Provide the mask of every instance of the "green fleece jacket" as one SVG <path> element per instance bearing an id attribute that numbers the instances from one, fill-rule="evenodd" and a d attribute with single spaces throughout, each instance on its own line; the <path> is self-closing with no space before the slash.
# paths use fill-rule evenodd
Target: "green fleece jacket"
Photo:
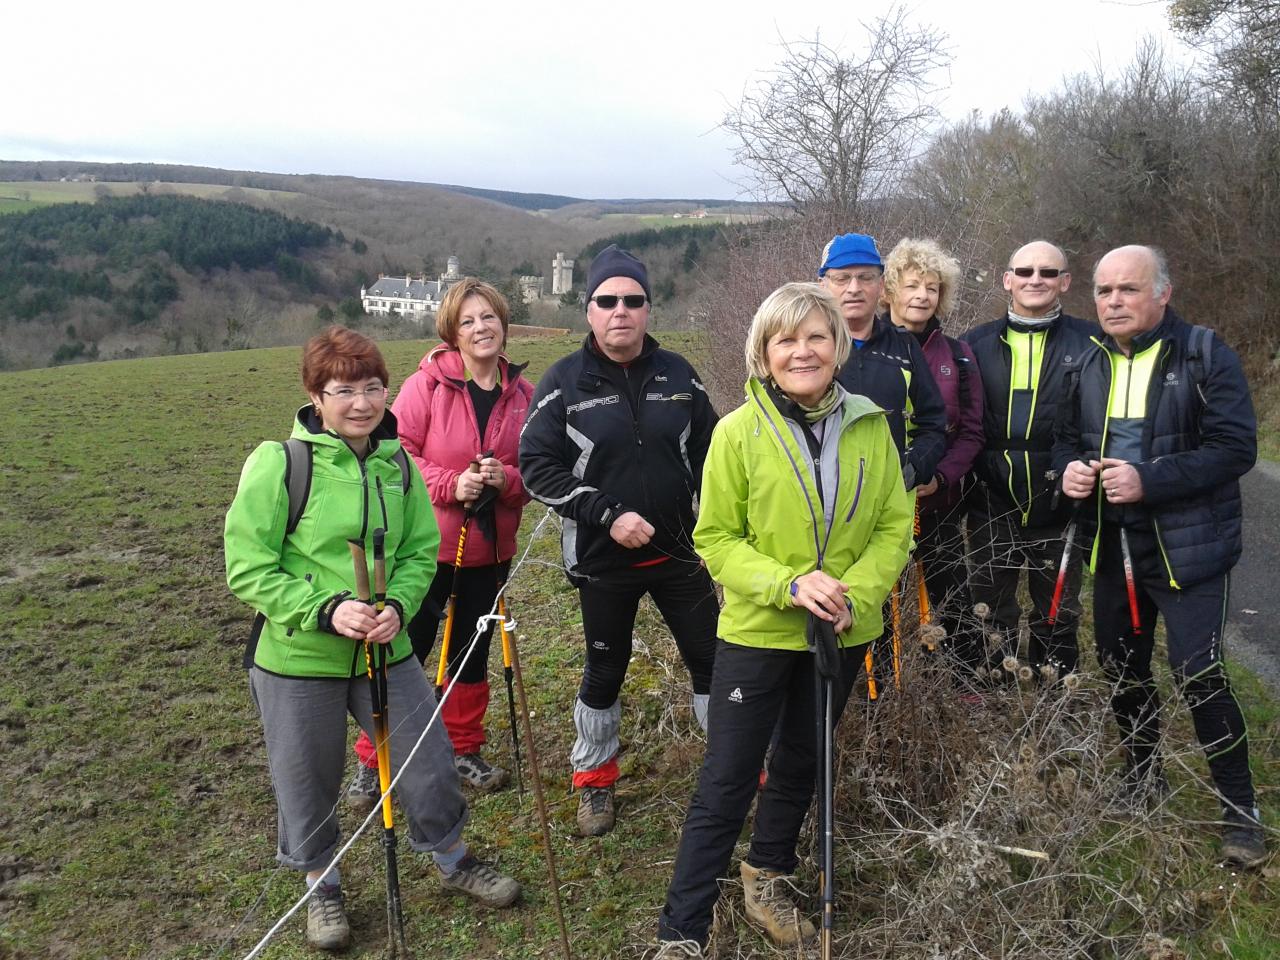
<path id="1" fill-rule="evenodd" d="M 364 542 L 372 581 L 374 529 L 385 528 L 387 596 L 402 608 L 402 629 L 387 653 L 391 664 L 413 655 L 405 626 L 418 610 L 435 573 L 439 534 L 421 474 L 412 469 L 410 489 L 405 495 L 401 470 L 392 457 L 399 446 L 393 414 L 388 411 L 371 440 L 372 449 L 362 463 L 339 436 L 323 431 L 305 407 L 296 420 L 292 436 L 312 445 L 312 480 L 305 510 L 295 530 L 286 536 L 288 496 L 284 481 L 285 453 L 280 442 L 264 442 L 249 456 L 242 471 L 236 496 L 225 517 L 224 542 L 228 584 L 233 594 L 266 617 L 257 638 L 253 664 L 271 673 L 294 677 L 354 677 L 366 671 L 362 643 L 318 629 L 320 609 L 336 594 L 356 591 L 353 560 L 347 540 Z"/>
<path id="2" fill-rule="evenodd" d="M 838 638 L 843 647 L 866 643 L 882 633 L 881 607 L 908 558 L 913 516 L 912 498 L 905 489 L 898 454 L 883 411 L 861 395 L 846 394 L 840 410 L 839 475 L 830 536 L 808 458 L 762 384 L 753 378 L 746 385 L 747 402 L 723 418 L 716 428 L 705 463 L 699 516 L 694 532 L 694 544 L 715 580 L 724 586 L 724 601 L 719 620 L 719 635 L 727 642 L 753 647 L 804 650 L 807 610 L 793 605 L 789 587 L 794 579 L 819 568 L 846 584 L 853 615 L 852 626 Z"/>

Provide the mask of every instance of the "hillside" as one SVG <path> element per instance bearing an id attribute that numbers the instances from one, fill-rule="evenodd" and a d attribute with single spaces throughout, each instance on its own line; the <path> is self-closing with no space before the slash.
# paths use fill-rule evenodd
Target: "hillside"
<path id="1" fill-rule="evenodd" d="M 514 291 L 515 275 L 547 275 L 556 251 L 576 258 L 575 283 L 582 283 L 590 254 L 611 236 L 655 233 L 676 227 L 677 233 L 647 241 L 659 307 L 673 318 L 686 318 L 699 309 L 701 271 L 715 265 L 719 224 L 761 216 L 750 204 L 708 208 L 697 201 L 584 201 L 566 197 L 342 177 L 261 173 L 172 165 L 0 161 L 0 220 L 0 231 L 7 220 L 52 206 L 151 197 L 193 197 L 204 201 L 241 204 L 324 228 L 343 241 L 310 248 L 280 271 L 272 260 L 197 271 L 156 263 L 174 279 L 178 294 L 129 324 L 111 309 L 98 306 L 62 274 L 45 276 L 39 288 L 24 285 L 20 310 L 0 300 L 0 370 L 82 359 L 103 359 L 299 342 L 335 314 L 362 323 L 355 299 L 360 289 L 381 274 L 435 277 L 444 270 L 448 257 L 458 255 L 464 273 L 481 276 Z M 547 299 L 531 308 L 530 322 L 559 327 L 581 324 L 581 309 L 560 306 L 548 293 Z M 58 269 L 80 275 L 101 268 L 53 245 L 48 248 L 69 264 Z M 413 336 L 417 328 L 381 323 L 373 326 L 382 337 Z M 127 285 L 138 279 L 117 263 L 111 282 Z M 36 323 L 31 314 L 43 291 L 49 295 Z M 704 220 L 682 219 L 705 209 Z M 700 234 L 684 230 L 697 223 Z M 692 252 L 687 240 L 699 237 Z"/>

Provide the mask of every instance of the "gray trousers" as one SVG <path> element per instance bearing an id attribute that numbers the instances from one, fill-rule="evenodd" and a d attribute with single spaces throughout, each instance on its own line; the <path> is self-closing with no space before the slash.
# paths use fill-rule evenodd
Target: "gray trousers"
<path id="1" fill-rule="evenodd" d="M 373 737 L 369 682 L 366 676 L 344 679 L 282 677 L 253 667 L 249 672 L 251 694 L 262 718 L 272 782 L 278 809 L 278 861 L 285 866 L 307 872 L 325 867 L 341 841 L 336 811 L 347 752 L 347 714 Z M 441 721 L 436 722 L 396 787 L 395 798 L 406 822 L 410 847 L 421 852 L 443 852 L 459 841 L 468 813 L 454 763 L 454 752 Z M 388 713 L 391 727 L 390 748 L 393 772 L 398 770 L 435 711 L 436 700 L 418 660 L 411 657 L 388 668 Z"/>

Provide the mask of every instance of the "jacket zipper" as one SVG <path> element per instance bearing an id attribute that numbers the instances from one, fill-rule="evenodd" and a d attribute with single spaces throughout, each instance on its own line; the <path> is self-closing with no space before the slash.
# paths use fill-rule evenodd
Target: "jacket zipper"
<path id="1" fill-rule="evenodd" d="M 846 523 L 850 522 L 855 512 L 859 502 L 864 480 L 865 470 L 865 457 L 860 457 L 858 478 L 852 503 L 845 519 Z"/>

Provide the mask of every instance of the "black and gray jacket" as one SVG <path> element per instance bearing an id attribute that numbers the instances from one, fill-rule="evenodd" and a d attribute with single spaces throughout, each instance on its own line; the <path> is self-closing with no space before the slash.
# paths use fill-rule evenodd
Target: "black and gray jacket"
<path id="1" fill-rule="evenodd" d="M 982 324 L 960 337 L 973 349 L 984 392 L 984 447 L 974 463 L 974 473 L 981 482 L 970 503 L 992 515 L 1013 514 L 1024 528 L 1065 526 L 1069 505 L 1055 495 L 1060 486 L 1053 464 L 1054 424 L 1085 353 L 1094 348 L 1091 338 L 1100 332 L 1097 325 L 1064 313 L 1045 330 L 1043 354 L 1030 382 L 1012 383 L 1013 353 L 1009 338 L 1011 332 L 1035 332 L 1005 317 Z"/>
<path id="2" fill-rule="evenodd" d="M 590 333 L 580 350 L 554 363 L 540 379 L 520 439 L 520 467 L 525 487 L 533 498 L 550 506 L 564 518 L 562 545 L 566 569 L 573 576 L 592 576 L 668 558 L 698 561 L 693 548 L 694 500 L 700 490 L 703 462 L 718 417 L 693 367 L 680 355 L 659 348 L 657 341 L 647 335 L 640 356 L 624 367 L 597 352 Z M 637 512 L 656 528 L 650 544 L 634 550 L 619 546 L 608 533 L 613 521 L 628 510 Z"/>
<path id="3" fill-rule="evenodd" d="M 1130 458 L 1142 481 L 1143 502 L 1124 507 L 1122 514 L 1106 510 L 1095 494 L 1079 511 L 1085 546 L 1102 520 L 1149 528 L 1154 532 L 1172 588 L 1185 587 L 1230 571 L 1242 552 L 1242 502 L 1238 481 L 1256 461 L 1256 421 L 1248 385 L 1236 353 L 1214 337 L 1208 347 L 1192 345 L 1194 329 L 1168 307 L 1159 325 L 1134 339 L 1128 359 L 1109 337 L 1100 340 L 1085 356 L 1064 416 L 1060 419 L 1054 449 L 1054 464 L 1060 473 L 1073 458 L 1093 457 L 1109 451 L 1108 424 L 1117 422 L 1124 411 L 1110 410 L 1113 368 L 1123 373 L 1126 365 L 1156 344 L 1158 349 L 1145 392 L 1145 414 L 1139 430 L 1138 458 Z"/>
<path id="4" fill-rule="evenodd" d="M 903 474 L 908 487 L 931 480 L 946 449 L 946 413 L 942 398 L 924 354 L 916 340 L 911 334 L 896 327 L 885 317 L 876 317 L 871 335 L 861 348 L 853 347 L 848 360 L 835 377 L 849 393 L 861 394 L 886 411 L 891 433 L 902 459 Z"/>

